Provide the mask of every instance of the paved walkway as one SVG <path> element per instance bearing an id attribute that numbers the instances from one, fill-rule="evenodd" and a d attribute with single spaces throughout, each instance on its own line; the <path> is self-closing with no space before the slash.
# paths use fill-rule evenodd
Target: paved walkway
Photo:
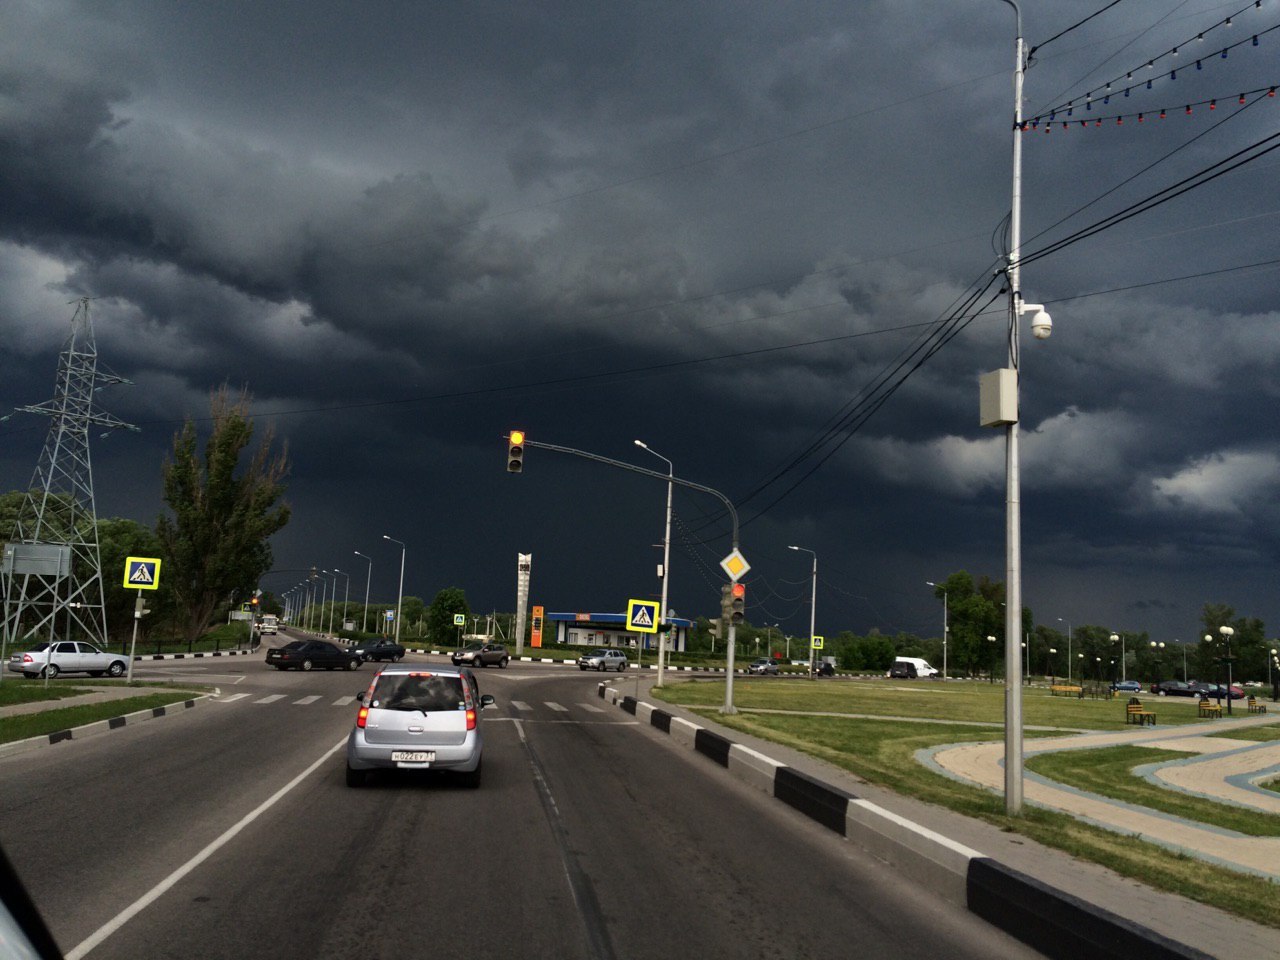
<path id="1" fill-rule="evenodd" d="M 118 685 L 95 687 L 91 684 L 76 683 L 76 688 L 90 691 L 83 694 L 62 697 L 55 700 L 43 700 L 0 707 L 0 719 L 13 716 L 35 713 L 75 706 L 87 705 L 138 696 L 153 692 L 142 688 Z M 39 682 L 19 679 L 14 682 L 33 684 Z M 10 683 L 7 677 L 2 683 Z"/>
<path id="2" fill-rule="evenodd" d="M 1179 790 L 1216 801 L 1248 807 L 1265 814 L 1280 814 L 1280 794 L 1257 785 L 1280 772 L 1280 741 L 1255 742 L 1206 736 L 1205 724 L 1186 727 L 1141 727 L 1131 730 L 1026 741 L 1025 757 L 1066 750 L 1095 749 L 1121 745 L 1145 746 L 1194 753 L 1198 756 L 1138 767 L 1135 772 L 1162 787 Z M 1111 830 L 1133 834 L 1208 861 L 1280 880 L 1280 837 L 1253 837 L 1079 790 L 1028 772 L 1024 782 L 1024 797 L 1028 802 L 1065 812 Z M 1003 742 L 947 745 L 919 753 L 922 761 L 947 775 L 1003 793 Z M 1280 722 L 1280 714 L 1214 721 L 1210 729 L 1217 733 Z"/>

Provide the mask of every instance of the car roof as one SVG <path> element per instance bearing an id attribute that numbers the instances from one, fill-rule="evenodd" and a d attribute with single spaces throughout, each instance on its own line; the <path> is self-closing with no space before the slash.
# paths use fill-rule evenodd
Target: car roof
<path id="1" fill-rule="evenodd" d="M 387 665 L 377 671 L 379 675 L 388 674 L 386 675 L 421 674 L 426 673 L 443 676 L 460 676 L 471 672 L 467 668 L 433 664 L 413 664 L 401 663 Z"/>

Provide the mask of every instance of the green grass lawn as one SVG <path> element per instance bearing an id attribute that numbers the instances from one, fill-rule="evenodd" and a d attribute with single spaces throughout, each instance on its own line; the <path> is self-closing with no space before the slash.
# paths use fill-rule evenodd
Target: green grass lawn
<path id="1" fill-rule="evenodd" d="M 0 685 L 0 707 L 43 701 L 53 701 L 90 692 L 87 688 L 66 685 L 64 682 L 54 681 L 47 684 L 36 681 L 30 681 L 20 678 L 6 678 Z"/>
<path id="2" fill-rule="evenodd" d="M 1003 685 L 960 681 L 828 680 L 817 681 L 764 678 L 735 678 L 735 706 L 742 708 L 793 710 L 1003 723 Z M 1104 700 L 1053 697 L 1045 687 L 1023 687 L 1023 724 L 1068 729 L 1124 729 L 1126 697 Z M 670 702 L 688 706 L 719 706 L 724 700 L 724 680 L 675 681 L 660 694 Z M 1156 711 L 1158 723 L 1176 725 L 1201 722 L 1193 705 L 1149 698 L 1143 701 L 1145 708 Z"/>
<path id="3" fill-rule="evenodd" d="M 33 713 L 0 718 L 0 743 L 7 743 L 69 729 L 127 714 L 181 702 L 201 695 L 204 691 L 179 688 L 159 688 L 149 685 L 139 686 L 137 696 L 97 703 L 55 708 Z"/>
<path id="4" fill-rule="evenodd" d="M 735 681 L 735 705 L 745 711 L 728 717 L 717 712 L 724 699 L 724 680 L 682 681 L 654 692 L 655 697 L 690 707 L 721 725 L 801 750 L 871 782 L 940 805 L 1108 867 L 1121 874 L 1273 927 L 1280 927 L 1280 886 L 1079 821 L 1068 815 L 1028 805 L 1020 817 L 1006 816 L 1002 796 L 932 771 L 915 760 L 915 751 L 940 744 L 1001 739 L 1002 731 L 956 724 L 954 720 L 998 722 L 1003 718 L 1003 687 L 980 683 L 917 683 L 888 681 L 818 682 L 763 679 Z M 1106 702 L 1051 697 L 1046 689 L 1024 688 L 1024 716 L 1026 724 L 1095 730 L 1124 729 L 1125 696 Z M 1143 703 L 1157 711 L 1160 723 L 1214 723 L 1198 720 L 1194 707 L 1151 698 Z M 756 709 L 877 715 L 872 719 L 814 716 L 801 713 L 752 713 Z M 899 716 L 932 719 L 937 723 L 898 723 Z M 1052 735 L 1026 731 L 1027 738 Z"/>
<path id="5" fill-rule="evenodd" d="M 1214 737 L 1259 742 L 1280 740 L 1280 724 L 1275 725 L 1262 726 L 1211 734 L 1208 735 Z"/>

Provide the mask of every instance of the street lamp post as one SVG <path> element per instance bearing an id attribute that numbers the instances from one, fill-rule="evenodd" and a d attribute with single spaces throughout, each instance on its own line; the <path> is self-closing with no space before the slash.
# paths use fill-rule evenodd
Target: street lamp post
<path id="1" fill-rule="evenodd" d="M 1155 683 L 1158 685 L 1162 677 L 1160 677 L 1163 652 L 1166 646 L 1165 642 L 1150 641 L 1150 646 L 1154 655 L 1156 670 L 1156 676 Z"/>
<path id="2" fill-rule="evenodd" d="M 1057 622 L 1063 622 L 1067 623 L 1068 629 L 1067 665 L 1068 670 L 1067 679 L 1068 684 L 1070 684 L 1071 678 L 1071 662 L 1072 628 L 1071 623 L 1063 618 L 1059 617 Z"/>
<path id="3" fill-rule="evenodd" d="M 368 565 L 367 569 L 366 590 L 363 613 L 362 614 L 362 624 L 361 633 L 367 632 L 367 613 L 369 600 L 371 577 L 372 559 L 358 551 L 353 551 L 356 556 L 359 556 L 367 561 Z"/>
<path id="4" fill-rule="evenodd" d="M 1223 659 L 1226 665 L 1227 681 L 1227 714 L 1232 715 L 1231 689 L 1233 680 L 1232 675 L 1232 659 L 1230 648 L 1231 639 L 1234 634 L 1234 629 L 1228 625 L 1219 626 L 1219 632 L 1222 636 L 1225 644 L 1225 653 Z"/>
<path id="5" fill-rule="evenodd" d="M 1119 642 L 1121 646 L 1121 681 L 1127 679 L 1125 668 L 1125 647 L 1123 635 L 1119 635 L 1114 632 L 1110 634 L 1110 640 L 1112 644 Z"/>
<path id="6" fill-rule="evenodd" d="M 787 548 L 791 550 L 810 553 L 813 557 L 812 572 L 811 612 L 810 635 L 809 679 L 815 679 L 815 669 L 816 651 L 813 645 L 816 627 L 816 597 L 817 575 L 817 556 L 815 551 L 807 548 L 792 545 Z"/>
<path id="7" fill-rule="evenodd" d="M 1057 649 L 1053 647 L 1048 647 L 1048 653 L 1047 672 L 1050 677 L 1051 683 L 1053 682 L 1055 670 L 1054 667 L 1054 662 L 1056 659 Z"/>
<path id="8" fill-rule="evenodd" d="M 344 592 L 344 602 L 342 624 L 344 630 L 346 625 L 349 597 L 350 574 L 335 568 L 335 573 L 340 573 L 346 578 Z"/>
<path id="9" fill-rule="evenodd" d="M 1277 701 L 1277 688 L 1272 679 L 1272 670 L 1273 662 L 1277 662 L 1277 648 L 1272 648 L 1269 650 L 1268 669 L 1268 686 L 1272 687 L 1273 703 Z"/>
<path id="10" fill-rule="evenodd" d="M 397 603 L 395 634 L 395 643 L 400 644 L 401 621 L 405 562 L 405 558 L 407 550 L 405 543 L 387 535 L 383 535 L 383 539 L 398 544 L 402 547 L 402 555 Z"/>
<path id="11" fill-rule="evenodd" d="M 667 490 L 666 513 L 663 547 L 663 562 L 662 566 L 660 612 L 659 619 L 661 626 L 668 625 L 668 600 L 669 564 L 672 511 L 672 503 L 674 484 L 673 480 L 674 474 L 672 461 L 655 451 L 642 441 L 637 439 L 634 444 L 667 463 L 669 480 Z M 658 639 L 658 663 L 656 683 L 659 688 L 663 685 L 666 633 L 660 629 Z"/>
<path id="12" fill-rule="evenodd" d="M 318 570 L 317 575 L 320 579 L 322 589 L 318 617 L 318 627 L 322 634 L 325 628 L 324 619 L 324 612 L 325 598 L 327 594 L 328 581 L 327 576 L 327 571 L 323 570 Z"/>
<path id="13" fill-rule="evenodd" d="M 321 570 L 321 573 L 327 577 L 332 577 L 332 589 L 330 593 L 328 623 L 326 635 L 331 638 L 334 636 L 333 631 L 333 615 L 336 604 L 336 587 L 337 575 L 336 571 Z"/>
<path id="14" fill-rule="evenodd" d="M 944 682 L 947 678 L 947 666 L 949 630 L 948 601 L 948 592 L 945 587 L 938 584 L 932 581 L 926 581 L 926 584 L 942 590 L 944 602 L 944 629 L 942 641 L 943 643 L 943 669 L 942 674 Z"/>

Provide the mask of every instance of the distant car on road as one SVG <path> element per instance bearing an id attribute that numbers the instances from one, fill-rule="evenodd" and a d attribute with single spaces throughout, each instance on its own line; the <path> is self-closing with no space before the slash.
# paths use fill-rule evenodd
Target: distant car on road
<path id="1" fill-rule="evenodd" d="M 748 673 L 762 675 L 769 674 L 776 675 L 780 672 L 777 664 L 774 660 L 767 658 L 757 658 L 747 668 Z"/>
<path id="2" fill-rule="evenodd" d="M 269 648 L 266 654 L 266 664 L 281 670 L 296 669 L 310 672 L 313 668 L 354 670 L 359 668 L 362 662 L 359 657 L 331 642 L 318 640 L 297 640 L 280 647 Z"/>
<path id="3" fill-rule="evenodd" d="M 1116 692 L 1131 693 L 1136 693 L 1141 692 L 1142 688 L 1140 683 L 1135 680 L 1123 680 L 1111 683 L 1111 689 Z"/>
<path id="4" fill-rule="evenodd" d="M 595 669 L 599 671 L 614 670 L 621 672 L 627 668 L 629 662 L 624 652 L 618 649 L 606 648 L 599 648 L 578 659 L 579 670 Z"/>
<path id="5" fill-rule="evenodd" d="M 350 652 L 367 662 L 372 660 L 379 661 L 388 660 L 392 662 L 399 662 L 404 656 L 407 650 L 404 646 L 390 639 L 378 638 L 358 644 L 353 644 L 348 648 Z"/>
<path id="6" fill-rule="evenodd" d="M 1193 685 L 1183 681 L 1171 679 L 1152 684 L 1149 692 L 1162 696 L 1183 696 L 1190 697 L 1199 695 L 1200 691 Z"/>
<path id="7" fill-rule="evenodd" d="M 481 709 L 496 702 L 491 695 L 480 695 L 473 673 L 465 668 L 432 667 L 425 669 L 409 664 L 387 666 L 376 675 L 368 690 L 358 695 L 361 704 L 346 747 L 346 782 L 349 787 L 362 786 L 370 772 L 378 769 L 449 770 L 461 775 L 466 786 L 479 787 L 481 778 L 483 743 Z"/>
<path id="8" fill-rule="evenodd" d="M 1245 696 L 1243 688 L 1233 683 L 1230 688 L 1225 684 L 1219 684 L 1208 682 L 1194 682 L 1192 684 L 1200 695 L 1215 698 L 1241 699 Z"/>
<path id="9" fill-rule="evenodd" d="M 9 672 L 22 673 L 28 680 L 47 675 L 51 679 L 62 673 L 86 673 L 96 678 L 105 674 L 114 677 L 120 677 L 126 672 L 129 658 L 123 654 L 114 654 L 102 650 L 90 643 L 79 641 L 54 641 L 51 651 L 49 642 L 42 642 L 25 651 L 14 653 L 8 661 Z"/>
<path id="10" fill-rule="evenodd" d="M 495 664 L 504 669 L 510 658 L 507 648 L 503 644 L 491 643 L 472 642 L 451 655 L 451 660 L 454 666 L 468 666 L 483 667 Z"/>

